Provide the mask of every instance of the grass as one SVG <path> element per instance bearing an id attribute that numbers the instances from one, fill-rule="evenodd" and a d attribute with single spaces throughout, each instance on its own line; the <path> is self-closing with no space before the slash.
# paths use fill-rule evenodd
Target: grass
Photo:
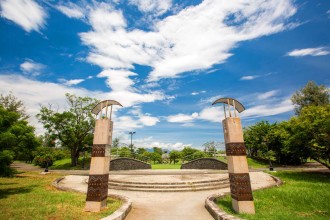
<path id="1" fill-rule="evenodd" d="M 281 171 L 276 173 L 271 173 L 283 180 L 285 184 L 279 187 L 262 190 L 254 192 L 254 198 L 256 210 L 256 215 L 250 215 L 247 214 L 237 215 L 245 219 L 254 220 L 254 219 L 277 220 L 301 220 L 305 219 L 318 220 L 326 220 L 330 219 L 330 205 L 329 201 L 330 195 L 330 175 L 329 174 Z M 235 214 L 231 207 L 231 202 L 230 195 L 217 202 L 220 208 L 226 212 L 231 214 Z"/>
<path id="2" fill-rule="evenodd" d="M 153 170 L 154 169 L 180 169 L 181 167 L 181 163 L 177 163 L 175 164 L 151 164 Z"/>
<path id="3" fill-rule="evenodd" d="M 254 158 L 247 158 L 248 166 L 251 168 L 269 168 L 269 163 L 265 161 L 253 159 Z"/>
<path id="4" fill-rule="evenodd" d="M 51 169 L 55 169 L 72 170 L 81 170 L 82 168 L 82 164 L 83 158 L 80 157 L 78 160 L 78 165 L 74 167 L 71 166 L 71 158 L 67 158 L 55 161 L 52 166 L 48 167 Z M 91 158 L 85 158 L 85 168 L 86 170 L 88 166 L 89 167 Z"/>
<path id="5" fill-rule="evenodd" d="M 42 175 L 36 172 L 24 172 L 16 175 L 12 178 L 0 178 L 0 205 L 1 209 L 0 214 L 0 219 L 12 220 L 31 219 L 50 219 L 54 220 L 69 219 L 99 219 L 109 215 L 119 208 L 121 205 L 121 200 L 108 199 L 108 207 L 104 210 L 98 213 L 83 212 L 84 208 L 86 195 L 73 192 L 66 192 L 58 190 L 50 184 L 61 175 L 57 174 L 52 174 Z"/>

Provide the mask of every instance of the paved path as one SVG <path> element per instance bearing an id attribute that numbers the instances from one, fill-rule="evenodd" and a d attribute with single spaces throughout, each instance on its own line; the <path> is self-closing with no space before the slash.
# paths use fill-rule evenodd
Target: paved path
<path id="1" fill-rule="evenodd" d="M 200 191 L 194 192 L 142 192 L 118 190 L 109 189 L 109 193 L 125 196 L 131 199 L 133 203 L 133 208 L 125 220 L 213 220 L 212 217 L 204 207 L 206 197 L 210 195 L 222 192 L 229 192 L 229 188 L 219 190 Z M 59 184 L 65 187 L 85 192 L 87 191 L 86 176 L 70 175 L 64 178 Z M 253 190 L 263 187 L 274 185 L 275 181 L 268 174 L 261 172 L 251 172 L 250 174 L 252 182 L 252 186 Z M 150 176 L 151 180 L 156 182 L 155 178 L 159 178 L 159 181 L 163 180 L 167 178 L 166 171 L 171 176 L 175 175 L 172 170 L 162 170 L 163 175 Z M 202 176 L 206 174 L 194 172 L 195 177 L 199 175 Z M 219 175 L 224 175 L 226 174 L 213 173 L 215 179 Z M 136 176 L 146 171 L 135 171 Z M 180 171 L 178 175 L 183 175 Z"/>

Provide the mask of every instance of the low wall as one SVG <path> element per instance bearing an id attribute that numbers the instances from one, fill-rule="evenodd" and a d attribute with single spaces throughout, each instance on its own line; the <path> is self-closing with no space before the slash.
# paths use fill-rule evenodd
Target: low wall
<path id="1" fill-rule="evenodd" d="M 213 158 L 201 158 L 185 163 L 186 164 L 182 164 L 181 169 L 214 169 L 223 170 L 227 170 L 227 164 L 223 162 Z"/>
<path id="2" fill-rule="evenodd" d="M 130 158 L 117 158 L 119 159 L 114 159 L 110 161 L 110 169 L 111 171 L 116 170 L 128 170 L 145 169 L 151 169 L 151 165 L 147 163 L 137 160 Z"/>

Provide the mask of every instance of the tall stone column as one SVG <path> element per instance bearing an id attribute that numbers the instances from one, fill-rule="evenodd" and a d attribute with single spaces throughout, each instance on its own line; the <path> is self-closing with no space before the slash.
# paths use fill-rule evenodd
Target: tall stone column
<path id="1" fill-rule="evenodd" d="M 92 112 L 96 115 L 100 115 L 95 124 L 94 135 L 90 168 L 88 186 L 85 209 L 85 211 L 98 212 L 102 209 L 106 207 L 108 191 L 108 185 L 110 162 L 110 148 L 112 141 L 112 137 L 113 123 L 111 120 L 112 106 L 116 104 L 121 105 L 117 102 L 112 100 L 107 100 L 100 103 L 94 108 Z M 111 106 L 110 116 L 108 119 L 108 106 Z M 107 108 L 104 116 L 102 112 L 103 108 Z"/>
<path id="2" fill-rule="evenodd" d="M 236 100 L 229 98 L 224 98 L 216 100 L 213 104 L 221 102 L 228 105 L 228 112 L 229 117 L 227 117 L 225 104 L 224 107 L 224 112 L 225 118 L 222 122 L 226 149 L 226 153 L 228 165 L 228 169 L 230 184 L 230 189 L 232 200 L 232 206 L 235 211 L 239 213 L 244 213 L 255 214 L 255 210 L 248 167 L 246 153 L 246 149 L 243 137 L 243 132 L 240 118 L 236 117 L 236 111 L 241 112 L 245 110 L 244 106 Z M 230 106 L 234 106 L 234 117 L 232 117 Z"/>
<path id="3" fill-rule="evenodd" d="M 232 205 L 234 210 L 239 213 L 246 213 L 255 214 L 255 209 L 253 199 L 248 167 L 246 153 L 246 148 L 244 142 L 242 129 L 241 122 L 240 118 L 235 117 L 235 118 L 230 117 L 223 120 L 223 127 L 225 140 L 227 161 L 228 161 L 228 168 L 230 184 L 230 188 L 232 200 Z"/>

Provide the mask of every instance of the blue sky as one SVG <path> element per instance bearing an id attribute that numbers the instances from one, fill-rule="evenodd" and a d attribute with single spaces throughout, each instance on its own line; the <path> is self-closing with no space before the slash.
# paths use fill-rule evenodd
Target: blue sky
<path id="1" fill-rule="evenodd" d="M 136 146 L 143 147 L 157 146 L 169 149 L 180 149 L 185 146 L 201 147 L 203 143 L 210 141 L 223 141 L 221 121 L 223 117 L 222 106 L 210 106 L 213 101 L 221 97 L 230 97 L 238 99 L 247 109 L 240 116 L 245 127 L 262 120 L 268 120 L 272 122 L 287 120 L 293 115 L 293 107 L 290 101 L 291 95 L 311 80 L 329 87 L 330 57 L 330 2 L 323 0 L 297 1 L 285 0 L 237 0 L 233 1 L 219 0 L 190 1 L 158 0 L 60 1 L 16 0 L 0 0 L 0 92 L 6 94 L 10 91 L 25 102 L 28 112 L 31 116 L 30 123 L 36 127 L 39 134 L 43 132 L 42 127 L 34 117 L 42 105 L 51 104 L 65 110 L 65 93 L 69 92 L 81 96 L 88 96 L 100 99 L 115 99 L 125 106 L 114 111 L 114 137 L 119 137 L 123 143 L 129 143 L 128 131 L 135 131 L 134 140 Z"/>

